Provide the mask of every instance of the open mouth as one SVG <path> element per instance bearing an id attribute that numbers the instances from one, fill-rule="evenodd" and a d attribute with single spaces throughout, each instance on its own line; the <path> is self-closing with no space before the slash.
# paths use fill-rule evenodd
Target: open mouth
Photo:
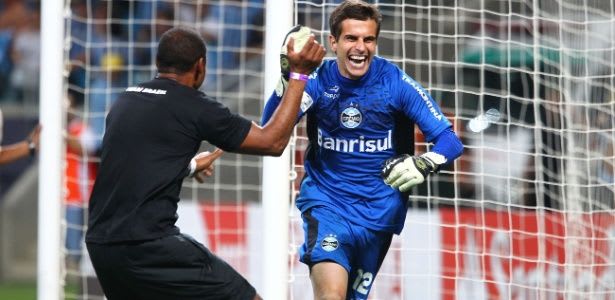
<path id="1" fill-rule="evenodd" d="M 349 60 L 353 66 L 358 67 L 362 67 L 365 62 L 366 62 L 367 58 L 365 55 L 350 55 L 349 58 Z"/>

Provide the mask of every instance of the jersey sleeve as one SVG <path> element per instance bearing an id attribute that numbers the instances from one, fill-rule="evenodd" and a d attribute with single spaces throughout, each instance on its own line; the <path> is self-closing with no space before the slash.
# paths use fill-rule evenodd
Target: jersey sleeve
<path id="1" fill-rule="evenodd" d="M 464 147 L 460 139 L 454 133 L 451 128 L 449 128 L 440 133 L 434 140 L 434 146 L 431 151 L 443 155 L 446 159 L 448 164 L 450 163 L 460 156 L 463 152 Z"/>
<path id="2" fill-rule="evenodd" d="M 316 93 L 318 82 L 316 78 L 316 71 L 310 75 L 302 96 L 300 109 L 297 118 L 296 123 L 298 123 L 302 117 L 306 114 L 313 105 L 315 98 L 311 95 L 316 95 Z M 261 119 L 261 125 L 265 125 L 270 119 L 282 100 L 282 94 L 278 93 L 277 89 L 275 90 L 266 102 Z"/>
<path id="3" fill-rule="evenodd" d="M 251 127 L 251 121 L 237 114 L 233 113 L 226 107 L 222 104 L 210 98 L 204 97 L 203 100 L 205 102 L 198 116 L 198 130 L 201 140 L 206 140 L 212 144 L 226 151 L 232 151 L 238 148 L 246 137 Z"/>
<path id="4" fill-rule="evenodd" d="M 445 117 L 437 103 L 433 100 L 432 96 L 417 82 L 398 68 L 395 76 L 397 76 L 396 80 L 391 80 L 391 89 L 396 95 L 396 105 L 412 120 L 417 124 L 427 141 L 432 141 L 442 132 L 452 126 L 448 119 Z"/>

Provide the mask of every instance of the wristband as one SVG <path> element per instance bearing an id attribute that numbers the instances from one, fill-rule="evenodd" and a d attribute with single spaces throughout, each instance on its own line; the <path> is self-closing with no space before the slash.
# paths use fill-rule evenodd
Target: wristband
<path id="1" fill-rule="evenodd" d="M 439 171 L 441 165 L 446 164 L 447 160 L 444 156 L 435 152 L 427 152 L 421 155 L 421 157 L 425 159 L 431 164 L 432 164 L 432 168 L 431 172 L 436 173 Z"/>
<path id="2" fill-rule="evenodd" d="M 196 169 L 197 165 L 196 159 L 192 158 L 189 165 L 189 172 L 188 177 L 194 176 L 193 175 Z"/>
<path id="3" fill-rule="evenodd" d="M 27 140 L 29 152 L 30 157 L 34 157 L 35 155 L 36 149 L 36 145 L 29 137 Z"/>
<path id="4" fill-rule="evenodd" d="M 308 81 L 309 76 L 304 74 L 292 72 L 290 72 L 289 77 L 291 79 L 300 80 L 306 82 Z"/>

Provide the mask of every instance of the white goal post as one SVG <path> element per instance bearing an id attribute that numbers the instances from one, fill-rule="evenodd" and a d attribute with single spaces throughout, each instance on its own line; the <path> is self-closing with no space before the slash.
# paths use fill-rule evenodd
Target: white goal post
<path id="1" fill-rule="evenodd" d="M 64 149 L 63 134 L 64 116 L 63 101 L 65 92 L 64 77 L 65 72 L 63 55 L 64 49 L 64 6 L 57 1 L 43 0 L 41 4 L 41 27 L 43 28 L 41 36 L 40 79 L 41 86 L 39 90 L 40 108 L 40 123 L 45 125 L 40 137 L 38 204 L 38 236 L 37 251 L 38 255 L 37 270 L 37 300 L 55 300 L 60 299 L 62 285 L 61 270 L 61 211 L 63 187 L 61 175 Z"/>
<path id="2" fill-rule="evenodd" d="M 262 296 L 266 299 L 286 299 L 288 294 L 288 278 L 289 272 L 288 261 L 288 248 L 284 245 L 288 245 L 289 227 L 289 210 L 291 203 L 289 199 L 291 191 L 290 185 L 291 155 L 288 147 L 280 157 L 264 157 L 262 175 L 262 203 L 264 214 L 264 221 L 263 225 L 264 237 L 263 275 L 264 281 Z M 288 31 L 293 25 L 293 1 L 267 1 L 266 19 L 265 60 L 265 74 L 263 99 L 267 99 L 271 94 L 279 80 L 280 68 L 280 53 L 272 49 L 280 49 L 284 38 Z"/>

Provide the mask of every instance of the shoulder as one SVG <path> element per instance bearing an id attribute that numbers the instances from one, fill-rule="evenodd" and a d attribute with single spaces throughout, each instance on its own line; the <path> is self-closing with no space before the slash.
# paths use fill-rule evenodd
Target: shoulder
<path id="1" fill-rule="evenodd" d="M 378 56 L 374 56 L 373 61 L 374 66 L 377 70 L 380 75 L 385 77 L 390 80 L 395 79 L 400 80 L 405 73 L 404 71 L 400 69 L 397 65 L 390 61 L 384 58 Z"/>
<path id="2" fill-rule="evenodd" d="M 337 67 L 336 62 L 334 58 L 324 58 L 323 63 L 310 74 L 310 79 L 326 80 L 326 79 L 330 77 L 333 71 L 335 71 L 336 65 Z"/>
<path id="3" fill-rule="evenodd" d="M 336 66 L 337 64 L 335 56 L 330 58 L 324 58 L 322 63 L 320 67 L 317 69 L 323 70 L 327 70 L 328 72 L 331 68 Z"/>
<path id="4" fill-rule="evenodd" d="M 327 58 L 323 62 L 320 66 L 313 71 L 309 76 L 308 85 L 306 88 L 306 92 L 310 92 L 310 91 L 314 92 L 318 90 L 320 86 L 332 79 L 335 73 L 337 67 L 335 59 Z"/>

